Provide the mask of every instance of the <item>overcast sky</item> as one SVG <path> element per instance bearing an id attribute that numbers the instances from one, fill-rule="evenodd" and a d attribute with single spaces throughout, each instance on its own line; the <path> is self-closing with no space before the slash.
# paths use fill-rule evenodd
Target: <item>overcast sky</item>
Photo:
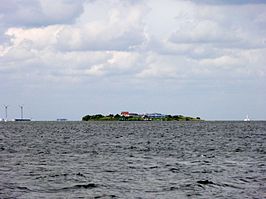
<path id="1" fill-rule="evenodd" d="M 9 105 L 8 111 L 9 119 L 20 117 L 19 105 L 24 104 L 24 115 L 35 120 L 54 120 L 58 118 L 66 118 L 70 120 L 80 120 L 83 115 L 99 113 L 106 114 L 126 111 L 142 113 L 155 112 L 196 116 L 209 120 L 243 120 L 248 114 L 251 119 L 266 119 L 266 0 L 258 0 L 122 0 L 1 0 L 0 7 L 0 103 L 1 107 L 0 118 L 5 118 L 4 104 Z"/>

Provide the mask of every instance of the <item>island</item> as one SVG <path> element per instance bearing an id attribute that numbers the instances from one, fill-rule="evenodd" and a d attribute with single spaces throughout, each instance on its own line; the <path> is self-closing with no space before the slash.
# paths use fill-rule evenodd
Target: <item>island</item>
<path id="1" fill-rule="evenodd" d="M 127 111 L 123 112 L 119 113 L 121 114 L 113 114 L 105 115 L 99 114 L 91 115 L 87 115 L 83 117 L 82 116 L 82 121 L 201 121 L 203 120 L 199 117 L 195 117 L 197 118 L 187 116 L 179 115 L 170 115 L 158 113 L 150 113 L 142 114 L 126 112 Z"/>

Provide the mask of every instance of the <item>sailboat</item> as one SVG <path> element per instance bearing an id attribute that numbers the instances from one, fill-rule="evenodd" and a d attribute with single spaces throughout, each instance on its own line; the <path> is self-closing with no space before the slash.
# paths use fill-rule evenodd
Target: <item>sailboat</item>
<path id="1" fill-rule="evenodd" d="M 248 118 L 248 114 L 244 120 L 245 121 L 250 121 L 249 116 Z"/>

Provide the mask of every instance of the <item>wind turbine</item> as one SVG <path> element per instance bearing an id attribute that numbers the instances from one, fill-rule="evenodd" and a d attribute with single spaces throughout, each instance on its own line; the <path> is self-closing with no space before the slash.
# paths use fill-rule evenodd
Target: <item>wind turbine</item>
<path id="1" fill-rule="evenodd" d="M 21 110 L 21 119 L 23 119 L 23 105 L 19 105 L 19 106 Z"/>
<path id="2" fill-rule="evenodd" d="M 24 105 L 18 105 L 20 109 L 21 113 L 21 118 L 20 119 L 18 118 L 14 120 L 17 121 L 24 121 L 22 122 L 27 121 L 31 121 L 31 119 L 27 119 L 27 118 L 24 119 L 23 115 L 23 111 Z"/>
<path id="3" fill-rule="evenodd" d="M 5 121 L 7 121 L 8 117 L 8 113 L 7 115 L 8 111 L 7 113 L 8 105 L 4 105 L 5 109 Z"/>

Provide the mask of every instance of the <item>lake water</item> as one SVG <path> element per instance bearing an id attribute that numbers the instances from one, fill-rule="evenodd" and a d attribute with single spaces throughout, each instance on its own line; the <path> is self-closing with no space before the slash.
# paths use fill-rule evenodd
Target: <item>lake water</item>
<path id="1" fill-rule="evenodd" d="M 178 198 L 182 199 L 189 198 L 235 198 L 239 199 L 250 198 L 259 199 L 266 198 L 266 122 L 5 122 L 0 122 L 0 198 L 129 198 Z"/>

